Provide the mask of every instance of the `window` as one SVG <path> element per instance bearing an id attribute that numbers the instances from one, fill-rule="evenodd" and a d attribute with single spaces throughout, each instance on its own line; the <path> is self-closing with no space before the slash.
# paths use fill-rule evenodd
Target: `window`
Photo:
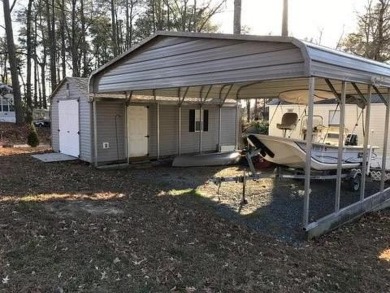
<path id="1" fill-rule="evenodd" d="M 201 130 L 206 131 L 208 131 L 208 126 L 209 114 L 208 110 L 204 110 L 203 109 L 202 114 L 200 109 L 193 109 L 189 110 L 189 132 L 200 132 Z"/>
<path id="2" fill-rule="evenodd" d="M 12 112 L 14 111 L 14 107 L 12 103 L 12 101 L 10 101 L 10 100 L 6 98 L 0 97 L 0 111 L 7 112 Z"/>
<path id="3" fill-rule="evenodd" d="M 340 111 L 338 110 L 330 110 L 329 112 L 328 121 L 328 125 L 339 125 L 340 123 Z"/>

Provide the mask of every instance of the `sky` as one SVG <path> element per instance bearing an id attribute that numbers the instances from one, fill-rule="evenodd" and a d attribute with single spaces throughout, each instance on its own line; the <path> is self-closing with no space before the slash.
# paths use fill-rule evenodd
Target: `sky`
<path id="1" fill-rule="evenodd" d="M 362 14 L 365 10 L 365 6 L 368 0 L 289 0 L 289 35 L 301 39 L 312 40 L 317 43 L 328 47 L 335 48 L 341 36 L 356 31 L 357 25 L 357 13 Z M 242 0 L 242 8 L 241 25 L 250 28 L 250 34 L 259 35 L 281 35 L 282 9 L 283 0 Z M 234 0 L 227 0 L 227 5 L 225 11 L 214 18 L 214 21 L 220 25 L 220 32 L 225 33 L 233 33 L 233 7 Z M 323 35 L 320 40 L 321 30 Z"/>
<path id="2" fill-rule="evenodd" d="M 368 0 L 289 0 L 289 35 L 300 39 L 311 40 L 317 43 L 328 47 L 335 48 L 341 36 L 356 30 L 357 24 L 357 12 L 362 13 Z M 250 29 L 249 33 L 256 35 L 281 35 L 282 5 L 284 0 L 242 0 L 242 25 Z M 233 8 L 234 0 L 227 0 L 224 12 L 214 17 L 213 21 L 220 25 L 220 33 L 233 33 Z M 3 8 L 0 0 L 0 25 L 3 25 Z M 4 36 L 5 32 L 0 27 L 0 35 Z M 16 27 L 13 34 L 17 33 Z M 321 30 L 323 35 L 320 40 Z"/>

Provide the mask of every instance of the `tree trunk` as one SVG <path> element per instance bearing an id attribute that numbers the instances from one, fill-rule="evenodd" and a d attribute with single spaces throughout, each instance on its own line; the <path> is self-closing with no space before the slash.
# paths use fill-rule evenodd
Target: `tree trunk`
<path id="1" fill-rule="evenodd" d="M 61 26 L 60 30 L 61 38 L 61 53 L 62 73 L 62 78 L 65 78 L 66 76 L 66 41 L 65 30 L 66 24 L 65 5 L 65 0 L 62 0 L 61 3 Z"/>
<path id="2" fill-rule="evenodd" d="M 72 76 L 76 77 L 80 77 L 80 72 L 78 64 L 79 64 L 78 55 L 78 49 L 76 31 L 76 21 L 77 23 L 76 16 L 76 10 L 77 0 L 72 0 L 72 4 L 71 25 L 71 45 L 72 69 Z"/>
<path id="3" fill-rule="evenodd" d="M 282 36 L 288 36 L 288 0 L 283 0 L 283 9 L 282 26 Z"/>
<path id="4" fill-rule="evenodd" d="M 114 0 L 111 0 L 111 17 L 112 35 L 112 44 L 114 56 L 117 56 L 118 54 L 118 46 L 117 29 L 117 25 L 115 15 L 115 7 Z"/>
<path id="5" fill-rule="evenodd" d="M 43 56 L 41 66 L 41 79 L 42 89 L 42 93 L 41 107 L 44 107 L 42 108 L 47 109 L 46 92 L 45 72 L 46 64 L 46 56 L 47 56 L 45 48 L 43 50 Z"/>
<path id="6" fill-rule="evenodd" d="M 32 37 L 31 30 L 32 20 L 31 22 L 32 6 L 33 0 L 29 0 L 28 3 L 27 9 L 26 26 L 26 44 L 27 48 L 26 63 L 26 95 L 25 97 L 27 106 L 26 113 L 26 121 L 29 123 L 33 122 L 32 121 L 32 112 L 33 108 L 32 103 L 32 87 L 31 80 L 32 62 L 31 62 L 33 58 L 32 53 Z"/>
<path id="7" fill-rule="evenodd" d="M 81 48 L 82 52 L 82 56 L 83 72 L 82 77 L 88 77 L 89 73 L 89 69 L 87 57 L 88 53 L 88 48 L 86 38 L 86 22 L 84 12 L 84 0 L 80 0 L 81 28 L 81 32 L 82 36 L 81 38 L 82 46 Z"/>
<path id="8" fill-rule="evenodd" d="M 55 27 L 54 6 L 54 0 L 51 0 L 50 4 L 48 3 L 49 1 L 46 3 L 47 21 L 48 34 L 50 53 L 50 73 L 51 87 L 53 91 L 56 87 L 57 83 L 57 78 L 56 71 L 57 67 L 56 60 L 56 46 Z M 46 99 L 44 94 L 44 104 Z"/>
<path id="9" fill-rule="evenodd" d="M 388 7 L 388 1 L 382 0 L 380 0 L 378 6 L 379 6 L 378 17 L 378 34 L 376 40 L 374 40 L 375 45 L 374 46 L 374 50 L 373 59 L 379 61 L 384 61 L 386 60 L 382 60 L 381 52 L 382 53 L 384 41 L 384 34 L 385 14 Z"/>
<path id="10" fill-rule="evenodd" d="M 37 22 L 38 24 L 37 14 L 35 14 L 34 21 L 34 43 L 33 50 L 34 70 L 34 89 L 33 102 L 33 106 L 36 108 L 38 108 L 38 92 L 39 78 L 38 67 L 37 48 Z"/>
<path id="11" fill-rule="evenodd" d="M 20 87 L 18 77 L 18 66 L 17 62 L 15 46 L 13 37 L 13 33 L 12 22 L 10 13 L 9 0 L 3 0 L 3 7 L 5 28 L 6 32 L 7 46 L 8 51 L 12 82 L 14 101 L 16 120 L 16 124 L 22 124 L 24 121 L 24 115 L 22 105 Z"/>
<path id="12" fill-rule="evenodd" d="M 233 33 L 236 34 L 241 34 L 241 12 L 242 8 L 241 4 L 241 0 L 234 0 L 234 18 Z"/>

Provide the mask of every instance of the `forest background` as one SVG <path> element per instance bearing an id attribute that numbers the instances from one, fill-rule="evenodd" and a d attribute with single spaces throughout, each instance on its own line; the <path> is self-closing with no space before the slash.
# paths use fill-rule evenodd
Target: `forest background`
<path id="1" fill-rule="evenodd" d="M 0 82 L 4 84 L 12 84 L 16 114 L 16 123 L 22 123 L 31 119 L 32 108 L 48 108 L 48 96 L 65 76 L 88 77 L 90 73 L 115 57 L 125 52 L 133 46 L 158 31 L 209 32 L 217 32 L 219 27 L 213 20 L 214 16 L 223 12 L 228 2 L 233 0 L 55 0 L 30 0 L 22 1 L 25 5 L 7 0 L 2 0 L 5 26 L 0 28 L 5 36 L 0 38 Z M 335 48 L 364 57 L 384 62 L 390 61 L 390 15 L 389 0 L 366 0 L 364 11 L 357 16 L 356 31 L 341 37 Z M 235 28 L 235 33 L 249 33 L 251 28 L 239 26 L 239 31 Z M 234 11 L 241 12 L 241 0 L 234 0 Z M 321 43 L 321 35 L 315 40 L 308 40 Z M 288 0 L 283 0 L 283 4 L 288 8 Z M 13 28 L 17 23 L 17 31 Z"/>

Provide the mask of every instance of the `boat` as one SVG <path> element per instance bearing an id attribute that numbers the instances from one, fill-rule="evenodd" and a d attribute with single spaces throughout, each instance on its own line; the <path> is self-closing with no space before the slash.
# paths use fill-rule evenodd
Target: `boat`
<path id="1" fill-rule="evenodd" d="M 324 126 L 322 122 L 322 117 L 314 114 L 313 121 L 313 128 L 311 140 L 311 158 L 310 165 L 311 169 L 320 171 L 335 170 L 338 168 L 339 139 L 340 135 L 343 137 L 342 156 L 341 161 L 342 165 L 342 169 L 351 169 L 358 168 L 362 165 L 364 156 L 364 147 L 361 145 L 357 145 L 357 135 L 346 131 L 342 134 L 339 133 L 339 127 L 329 126 Z M 299 119 L 297 114 L 292 112 L 288 112 L 283 115 L 281 123 L 276 126 L 283 131 L 283 137 L 273 136 L 251 132 L 244 134 L 250 145 L 260 152 L 264 159 L 278 165 L 298 169 L 304 169 L 306 165 L 306 159 L 307 143 L 306 139 L 307 129 L 307 117 L 302 120 L 301 129 L 302 139 L 291 138 L 287 137 L 287 131 L 294 131 L 298 124 Z M 298 104 L 307 104 L 309 94 L 307 90 L 295 90 L 285 92 L 279 95 L 279 99 L 288 102 Z M 335 99 L 334 93 L 320 90 L 316 90 L 313 97 L 316 102 L 329 99 Z M 371 154 L 367 157 L 371 163 L 372 151 L 378 147 L 367 146 L 368 151 L 366 152 Z M 359 101 L 355 103 L 364 109 L 364 105 Z M 352 101 L 351 96 L 347 100 Z"/>
<path id="2" fill-rule="evenodd" d="M 272 136 L 263 134 L 247 133 L 245 136 L 250 144 L 257 149 L 259 149 L 261 154 L 264 159 L 275 164 L 292 168 L 300 169 L 304 169 L 306 164 L 306 156 L 307 142 L 303 140 Z M 338 162 L 338 147 L 339 146 L 321 143 L 312 143 L 311 154 L 311 160 L 310 165 L 311 169 L 323 171 L 328 170 L 336 170 Z M 349 146 L 343 146 L 342 157 L 342 169 L 348 169 L 359 168 L 363 161 L 363 156 L 364 150 L 363 146 Z M 375 147 L 370 147 L 367 149 L 372 149 Z"/>

